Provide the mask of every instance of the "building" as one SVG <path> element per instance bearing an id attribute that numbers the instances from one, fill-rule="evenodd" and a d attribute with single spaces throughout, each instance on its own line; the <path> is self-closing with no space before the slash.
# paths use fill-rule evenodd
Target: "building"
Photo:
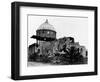
<path id="1" fill-rule="evenodd" d="M 43 55 L 44 53 L 44 55 L 49 53 L 53 53 L 53 48 L 54 44 L 51 44 L 55 42 L 52 42 L 56 40 L 56 31 L 54 27 L 53 28 L 53 24 L 52 26 L 48 21 L 48 19 L 46 19 L 46 20 L 43 24 L 42 23 L 36 31 L 36 35 L 34 35 L 31 37 L 37 40 L 37 44 L 39 45 L 37 49 L 38 49 L 39 53 L 39 55 Z M 35 51 L 35 50 L 34 49 L 34 51 Z"/>
<path id="2" fill-rule="evenodd" d="M 33 44 L 29 46 L 29 52 L 28 50 L 29 57 L 33 55 L 38 55 L 38 56 L 37 60 L 38 58 L 40 62 L 42 58 L 47 57 L 48 60 L 48 57 L 52 57 L 52 61 L 51 59 L 52 62 L 57 60 L 54 59 L 59 58 L 63 60 L 64 58 L 62 57 L 69 57 L 67 56 L 63 56 L 66 55 L 72 55 L 74 56 L 76 54 L 81 55 L 86 58 L 87 54 L 86 55 L 87 51 L 85 47 L 80 45 L 79 42 L 75 42 L 73 37 L 62 37 L 57 39 L 56 35 L 57 33 L 54 27 L 53 28 L 53 24 L 52 26 L 46 18 L 46 20 L 43 24 L 42 23 L 36 31 L 36 35 L 34 35 L 30 38 L 36 39 L 36 43 Z M 59 56 L 60 54 L 60 58 Z M 69 60 L 71 60 L 70 58 Z M 66 58 L 65 59 L 66 61 Z"/>

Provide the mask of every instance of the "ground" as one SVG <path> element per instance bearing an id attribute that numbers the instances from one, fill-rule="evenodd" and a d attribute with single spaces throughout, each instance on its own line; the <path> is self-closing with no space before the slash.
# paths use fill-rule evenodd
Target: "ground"
<path id="1" fill-rule="evenodd" d="M 31 66 L 44 66 L 53 65 L 51 64 L 47 64 L 49 63 L 45 64 L 47 63 L 37 62 L 28 62 L 28 64 L 26 65 Z"/>

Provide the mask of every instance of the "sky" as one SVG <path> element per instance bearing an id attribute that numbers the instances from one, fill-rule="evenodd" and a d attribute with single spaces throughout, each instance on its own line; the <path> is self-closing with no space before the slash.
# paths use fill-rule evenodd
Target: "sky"
<path id="1" fill-rule="evenodd" d="M 86 17 L 82 17 L 66 16 L 50 16 L 38 15 L 30 14 L 32 15 L 28 15 L 28 21 L 27 19 L 28 23 L 27 21 L 28 25 L 28 45 L 30 45 L 36 42 L 36 40 L 29 37 L 33 36 L 31 35 L 36 35 L 36 31 L 39 27 L 39 26 L 45 22 L 46 20 L 47 18 L 48 20 L 48 22 L 55 28 L 57 33 L 56 38 L 67 37 L 74 37 L 75 41 L 75 42 L 79 42 L 79 44 L 86 47 L 87 49 L 88 47 L 88 18 Z"/>

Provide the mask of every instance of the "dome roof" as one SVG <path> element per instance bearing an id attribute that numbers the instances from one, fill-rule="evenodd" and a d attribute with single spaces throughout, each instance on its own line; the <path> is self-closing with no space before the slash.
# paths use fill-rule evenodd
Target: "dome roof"
<path id="1" fill-rule="evenodd" d="M 46 30 L 51 30 L 55 31 L 55 29 L 52 25 L 48 23 L 48 19 L 46 19 L 46 21 L 42 24 L 41 24 L 37 30 L 48 29 Z"/>

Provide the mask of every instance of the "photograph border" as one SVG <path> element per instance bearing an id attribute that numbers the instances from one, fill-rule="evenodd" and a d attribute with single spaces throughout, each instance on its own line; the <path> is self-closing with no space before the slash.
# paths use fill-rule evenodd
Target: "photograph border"
<path id="1" fill-rule="evenodd" d="M 97 75 L 98 72 L 97 69 L 98 71 L 97 66 L 98 68 L 97 63 L 98 60 L 97 55 L 97 51 L 98 51 L 97 47 L 98 43 L 97 38 L 98 37 L 97 34 L 97 29 L 98 31 L 97 26 L 98 23 L 97 18 L 97 11 L 98 11 L 96 6 L 88 6 L 72 5 L 66 5 L 56 4 L 40 3 L 23 2 L 22 2 L 12 2 L 11 7 L 11 78 L 15 80 L 20 80 L 31 79 L 35 79 L 50 78 L 66 77 L 81 76 L 96 75 Z M 20 75 L 20 8 L 21 6 L 32 7 L 38 7 L 49 8 L 53 8 L 68 9 L 72 9 L 87 10 L 93 10 L 94 12 L 94 55 L 95 53 L 94 60 L 94 72 L 89 72 L 73 73 L 69 73 L 53 74 L 37 75 L 21 76 Z"/>

